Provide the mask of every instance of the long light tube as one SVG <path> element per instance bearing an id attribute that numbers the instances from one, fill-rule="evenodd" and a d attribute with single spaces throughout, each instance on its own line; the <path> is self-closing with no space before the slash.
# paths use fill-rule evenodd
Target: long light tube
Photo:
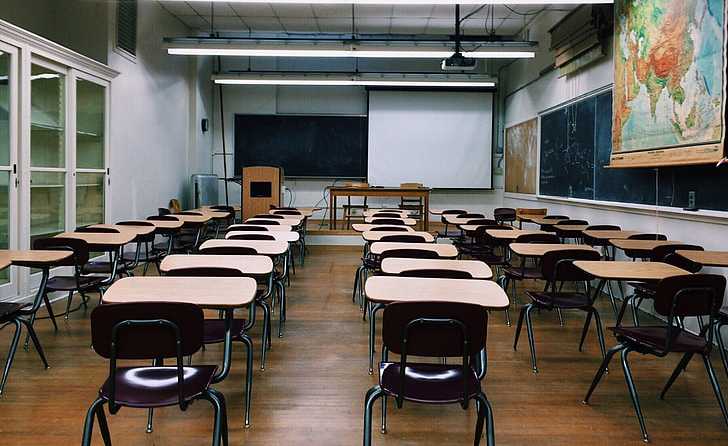
<path id="1" fill-rule="evenodd" d="M 296 78 L 291 76 L 268 76 L 255 77 L 249 76 L 214 76 L 213 79 L 216 84 L 231 85 L 273 85 L 296 86 L 389 86 L 412 87 L 439 87 L 462 88 L 490 88 L 496 85 L 494 81 L 484 80 L 432 79 L 409 79 L 405 77 L 395 78 L 368 78 L 354 75 L 347 78 L 316 77 L 306 76 Z"/>
<path id="2" fill-rule="evenodd" d="M 222 56 L 265 57 L 298 57 L 321 58 L 421 58 L 426 59 L 431 58 L 440 59 L 449 57 L 453 55 L 453 50 L 416 50 L 414 47 L 412 51 L 400 50 L 361 50 L 343 49 L 339 50 L 325 49 L 274 49 L 270 48 L 264 49 L 242 48 L 226 48 L 222 46 L 203 45 L 196 46 L 180 46 L 168 45 L 168 55 Z M 535 51 L 488 50 L 486 51 L 462 51 L 463 57 L 482 59 L 525 58 L 535 58 Z"/>

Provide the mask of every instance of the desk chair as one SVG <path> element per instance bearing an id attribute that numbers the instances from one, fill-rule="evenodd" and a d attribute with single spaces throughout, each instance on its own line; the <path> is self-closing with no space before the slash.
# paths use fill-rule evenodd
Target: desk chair
<path id="1" fill-rule="evenodd" d="M 651 233 L 641 233 L 639 234 L 634 234 L 626 238 L 632 240 L 646 240 L 665 241 L 667 240 L 667 236 L 663 234 Z M 625 257 L 631 258 L 634 262 L 637 258 L 644 259 L 648 259 L 651 255 L 652 250 L 624 250 Z"/>
<path id="2" fill-rule="evenodd" d="M 511 224 L 516 221 L 517 214 L 516 209 L 510 208 L 496 208 L 493 213 L 494 215 L 494 219 L 500 224 Z"/>
<path id="3" fill-rule="evenodd" d="M 672 244 L 655 247 L 651 254 L 651 261 L 660 262 L 664 262 L 683 269 L 692 273 L 696 273 L 703 269 L 701 265 L 674 253 L 679 250 L 704 251 L 703 247 L 695 245 L 685 244 Z M 656 292 L 657 284 L 640 282 L 627 282 L 634 290 L 633 294 L 626 299 L 631 302 L 633 320 L 635 327 L 640 325 L 638 312 L 639 308 L 644 300 L 650 300 L 654 298 Z M 702 319 L 697 319 L 701 329 L 702 329 Z M 682 318 L 677 318 L 678 322 L 682 325 Z"/>
<path id="4" fill-rule="evenodd" d="M 141 263 L 144 263 L 143 275 L 146 275 L 149 265 L 154 263 L 159 272 L 159 264 L 163 254 L 154 251 L 154 244 L 156 236 L 156 229 L 150 233 L 145 235 L 137 235 L 132 242 L 136 244 L 136 248 L 134 252 L 130 252 L 122 251 L 122 263 L 127 274 L 132 277 L 134 269 Z M 130 221 L 117 222 L 117 225 L 126 226 L 149 226 L 154 227 L 154 224 L 150 222 Z M 144 247 L 143 253 L 141 247 Z"/>
<path id="5" fill-rule="evenodd" d="M 370 446 L 372 439 L 371 435 L 373 403 L 382 397 L 382 413 L 381 432 L 386 434 L 387 398 L 393 397 L 398 408 L 402 408 L 404 401 L 428 404 L 460 404 L 464 411 L 468 409 L 470 400 L 475 400 L 478 415 L 475 432 L 474 444 L 479 446 L 485 423 L 488 446 L 495 446 L 495 436 L 492 409 L 482 388 L 478 374 L 472 364 L 485 346 L 488 317 L 484 309 L 476 305 L 459 303 L 413 302 L 409 303 L 394 303 L 385 307 L 383 318 L 383 333 L 382 360 L 379 367 L 379 383 L 368 391 L 365 398 L 363 444 Z M 434 358 L 453 357 L 463 358 L 461 364 L 424 363 L 412 362 L 410 356 Z M 399 362 L 388 361 L 389 352 L 400 355 Z"/>
<path id="6" fill-rule="evenodd" d="M 217 367 L 212 365 L 184 366 L 183 357 L 197 353 L 203 344 L 203 311 L 195 305 L 180 303 L 127 303 L 96 306 L 91 315 L 92 343 L 95 352 L 110 361 L 110 372 L 97 397 L 88 410 L 85 420 L 81 446 L 91 446 L 94 419 L 97 420 L 105 445 L 111 445 L 111 438 L 103 406 L 108 404 L 110 414 L 116 414 L 121 407 L 145 408 L 150 409 L 177 405 L 184 412 L 193 401 L 204 399 L 212 404 L 214 411 L 213 445 L 227 444 L 227 415 L 224 395 L 212 388 L 211 384 Z M 117 360 L 153 360 L 153 366 L 117 367 Z M 163 366 L 163 358 L 176 358 L 175 366 Z"/>
<path id="7" fill-rule="evenodd" d="M 253 353 L 252 341 L 248 334 L 255 321 L 254 306 L 250 306 L 249 319 L 233 318 L 232 323 L 232 341 L 244 343 L 246 350 L 246 363 L 245 406 L 245 428 L 250 427 L 250 413 L 252 393 Z M 247 277 L 242 272 L 236 269 L 221 267 L 194 267 L 173 269 L 166 272 L 165 276 L 184 277 Z M 218 344 L 225 342 L 225 322 L 224 318 L 212 319 L 205 318 L 203 324 L 203 345 Z M 152 428 L 151 423 L 152 417 L 150 412 L 149 422 L 146 431 L 151 432 Z"/>
<path id="8" fill-rule="evenodd" d="M 374 218 L 371 220 L 371 224 L 383 225 L 387 225 L 406 226 L 404 220 L 398 217 L 396 218 Z"/>
<path id="9" fill-rule="evenodd" d="M 541 272 L 547 283 L 543 291 L 527 291 L 526 294 L 532 302 L 522 307 L 517 324 L 513 347 L 516 351 L 523 322 L 525 316 L 533 372 L 538 373 L 531 312 L 535 309 L 555 310 L 579 310 L 587 313 L 585 324 L 582 333 L 579 349 L 581 352 L 592 317 L 594 316 L 599 344 L 603 357 L 605 351 L 601 320 L 598 312 L 594 305 L 595 296 L 591 289 L 591 276 L 573 265 L 573 261 L 580 260 L 586 260 L 597 261 L 601 259 L 600 254 L 594 251 L 580 250 L 558 250 L 545 253 L 541 262 Z M 571 291 L 563 291 L 563 285 L 567 283 L 575 284 L 579 282 L 586 282 L 586 288 L 585 292 Z"/>
<path id="10" fill-rule="evenodd" d="M 76 291 L 82 296 L 82 305 L 87 306 L 88 297 L 84 294 L 88 291 L 97 291 L 100 295 L 104 292 L 105 277 L 93 275 L 86 275 L 82 273 L 82 267 L 88 263 L 89 257 L 89 248 L 87 242 L 81 239 L 61 237 L 37 238 L 33 243 L 33 249 L 40 250 L 64 250 L 73 252 L 72 256 L 58 263 L 57 265 L 73 267 L 73 276 L 55 275 L 49 278 L 46 287 L 46 293 L 55 292 L 68 292 L 65 317 L 67 321 L 71 308 L 73 295 Z M 53 312 L 46 295 L 44 299 L 49 316 L 56 330 L 57 326 Z"/>
<path id="11" fill-rule="evenodd" d="M 155 243 L 152 243 L 152 250 L 153 254 L 158 255 L 160 259 L 169 254 L 173 251 L 175 238 L 181 232 L 181 228 L 156 228 L 154 232 L 155 236 Z M 171 216 L 150 216 L 145 219 L 151 221 L 171 221 L 175 222 L 180 221 L 176 218 Z M 156 244 L 156 235 L 160 235 L 164 238 L 167 238 L 166 243 Z"/>
<path id="12" fill-rule="evenodd" d="M 399 273 L 398 276 L 405 277 L 435 278 L 450 279 L 473 279 L 473 276 L 469 272 L 456 270 L 442 269 L 414 269 L 410 270 L 406 270 Z"/>
<path id="13" fill-rule="evenodd" d="M 577 243 L 581 241 L 582 235 L 582 231 L 578 230 L 563 229 L 559 229 L 553 228 L 558 236 L 565 242 L 568 239 L 572 239 L 577 242 Z M 585 220 L 566 220 L 568 221 L 559 222 L 558 225 L 571 226 L 581 226 L 590 224 Z"/>
<path id="14" fill-rule="evenodd" d="M 240 224 L 236 224 L 228 227 L 228 232 L 231 231 L 270 231 L 265 225 L 259 225 L 261 226 L 256 225 Z"/>
<path id="15" fill-rule="evenodd" d="M 287 218 L 283 215 L 279 214 L 257 214 L 250 218 L 253 219 L 270 219 L 281 220 Z"/>
<path id="16" fill-rule="evenodd" d="M 352 197 L 347 195 L 347 203 L 341 207 L 343 207 L 343 217 L 346 222 L 346 229 L 350 229 L 352 219 L 363 222 L 365 218 L 364 217 L 363 212 L 368 209 L 367 201 L 368 197 L 364 196 L 362 204 L 352 204 Z M 353 210 L 361 210 L 361 215 L 354 214 Z M 336 208 L 331 211 L 336 213 Z"/>
<path id="17" fill-rule="evenodd" d="M 246 224 L 268 225 L 281 225 L 280 221 L 273 219 L 252 218 L 248 220 L 247 219 Z"/>
<path id="18" fill-rule="evenodd" d="M 477 229 L 468 241 L 467 232 L 463 235 L 452 238 L 452 243 L 460 250 L 467 250 L 475 247 L 476 245 L 477 238 L 474 234 L 477 234 Z M 468 221 L 468 225 L 476 225 L 492 227 L 502 227 L 497 221 L 493 219 L 481 218 L 476 218 Z"/>
<path id="19" fill-rule="evenodd" d="M 385 225 L 381 226 L 376 226 L 370 229 L 372 230 L 371 231 L 394 232 L 409 232 L 407 227 L 405 226 L 400 225 L 396 226 L 388 226 Z"/>
<path id="20" fill-rule="evenodd" d="M 726 285 L 726 278 L 720 275 L 700 274 L 669 277 L 658 283 L 654 297 L 656 313 L 667 318 L 667 324 L 659 326 L 624 327 L 621 322 L 627 305 L 623 304 L 615 326 L 609 328 L 617 338 L 618 344 L 609 350 L 597 372 L 582 403 L 587 404 L 593 392 L 600 381 L 613 356 L 619 352 L 626 382 L 639 424 L 643 441 L 648 442 L 649 438 L 636 389 L 628 361 L 628 354 L 634 351 L 644 355 L 648 354 L 658 357 L 664 357 L 671 353 L 681 353 L 683 356 L 660 394 L 662 400 L 673 383 L 687 366 L 694 355 L 701 356 L 725 422 L 728 426 L 728 412 L 710 358 L 713 345 L 713 325 L 718 316 Z M 705 317 L 709 317 L 709 324 L 696 336 L 675 324 L 677 318 L 692 317 Z"/>
<path id="21" fill-rule="evenodd" d="M 547 215 L 542 217 L 542 219 L 547 220 L 552 220 L 556 221 L 552 224 L 541 224 L 540 229 L 547 232 L 556 232 L 553 226 L 560 221 L 568 221 L 570 217 L 563 215 Z"/>
<path id="22" fill-rule="evenodd" d="M 413 243 L 426 243 L 427 241 L 423 235 L 417 234 L 408 234 L 404 233 L 402 234 L 392 235 L 388 235 L 381 237 L 380 242 L 390 242 Z"/>
<path id="23" fill-rule="evenodd" d="M 207 226 L 207 223 L 197 222 L 185 221 L 183 226 L 176 238 L 179 244 L 174 247 L 174 252 L 183 253 L 191 253 L 195 251 L 204 240 Z M 177 215 L 202 216 L 202 213 L 190 211 L 186 211 L 180 212 Z"/>
<path id="24" fill-rule="evenodd" d="M 440 237 L 448 238 L 456 235 L 448 233 L 448 226 L 449 224 L 445 217 L 448 215 L 454 215 L 459 216 L 468 213 L 464 210 L 452 209 L 447 210 L 443 210 L 441 214 L 441 221 L 444 225 L 444 232 L 442 233 L 437 232 L 437 236 Z"/>
<path id="25" fill-rule="evenodd" d="M 108 260 L 98 260 L 90 261 L 83 265 L 82 272 L 85 274 L 109 274 L 112 281 L 118 276 L 120 277 L 129 272 L 120 254 L 123 248 L 121 246 L 116 252 L 112 251 L 108 251 Z M 117 234 L 121 232 L 118 229 L 106 227 L 87 227 L 77 227 L 75 232 L 90 233 L 112 233 Z M 115 271 L 111 272 L 115 264 Z"/>

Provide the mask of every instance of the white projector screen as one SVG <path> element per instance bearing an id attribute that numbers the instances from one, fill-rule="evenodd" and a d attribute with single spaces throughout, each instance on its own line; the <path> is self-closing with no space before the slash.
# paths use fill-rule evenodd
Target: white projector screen
<path id="1" fill-rule="evenodd" d="M 416 182 L 432 188 L 492 188 L 492 156 L 493 94 L 484 92 L 382 91 L 369 92 L 368 143 L 368 183 L 374 186 L 397 186 L 406 182 Z"/>

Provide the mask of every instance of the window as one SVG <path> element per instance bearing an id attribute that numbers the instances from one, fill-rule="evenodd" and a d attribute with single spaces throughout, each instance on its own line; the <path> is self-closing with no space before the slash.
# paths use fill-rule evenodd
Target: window
<path id="1" fill-rule="evenodd" d="M 104 203 L 105 195 L 104 191 L 105 171 L 105 86 L 78 77 L 76 85 L 76 226 L 80 226 L 104 222 Z"/>
<path id="2" fill-rule="evenodd" d="M 116 47 L 133 56 L 136 56 L 137 22 L 137 0 L 119 0 L 117 8 Z"/>

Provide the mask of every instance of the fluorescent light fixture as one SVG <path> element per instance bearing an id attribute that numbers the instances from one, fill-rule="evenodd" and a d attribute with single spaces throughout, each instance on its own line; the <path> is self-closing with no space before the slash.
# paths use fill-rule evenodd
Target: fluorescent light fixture
<path id="1" fill-rule="evenodd" d="M 508 5 L 540 5 L 563 4 L 612 4 L 614 0 L 559 0 L 555 1 L 539 0 L 387 0 L 279 0 L 185 0 L 189 2 L 203 2 L 208 3 L 212 2 L 229 3 L 261 3 L 284 4 L 345 4 L 368 5 L 457 5 L 481 5 L 485 4 Z M 174 1 L 186 1 L 184 0 L 171 0 Z"/>
<path id="2" fill-rule="evenodd" d="M 216 84 L 229 85 L 272 85 L 295 86 L 379 86 L 465 88 L 491 88 L 496 86 L 495 82 L 486 76 L 476 75 L 463 75 L 457 76 L 431 75 L 365 74 L 342 75 L 338 74 L 304 74 L 298 75 L 269 73 L 265 74 L 217 75 L 211 77 Z"/>
<path id="3" fill-rule="evenodd" d="M 410 58 L 441 59 L 453 56 L 454 50 L 438 49 L 419 49 L 415 45 L 409 49 L 388 49 L 384 46 L 380 49 L 361 50 L 357 49 L 317 49 L 313 46 L 306 46 L 299 49 L 267 48 L 258 48 L 252 47 L 244 48 L 231 45 L 214 45 L 203 44 L 195 46 L 182 46 L 168 45 L 168 55 L 222 56 L 263 57 L 298 57 L 321 58 Z M 463 56 L 468 58 L 487 59 L 520 58 L 535 58 L 535 51 L 523 51 L 492 49 L 484 49 L 476 51 L 462 51 Z"/>

